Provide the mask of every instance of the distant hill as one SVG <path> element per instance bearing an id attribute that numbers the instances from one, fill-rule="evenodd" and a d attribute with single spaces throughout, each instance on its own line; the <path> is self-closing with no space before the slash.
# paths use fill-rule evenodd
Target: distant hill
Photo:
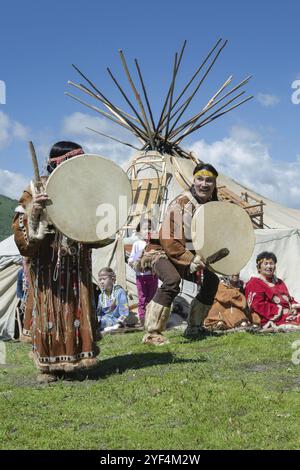
<path id="1" fill-rule="evenodd" d="M 12 234 L 11 225 L 14 212 L 14 210 L 18 204 L 18 201 L 2 195 L 0 195 L 0 241 L 4 240 L 6 238 Z"/>

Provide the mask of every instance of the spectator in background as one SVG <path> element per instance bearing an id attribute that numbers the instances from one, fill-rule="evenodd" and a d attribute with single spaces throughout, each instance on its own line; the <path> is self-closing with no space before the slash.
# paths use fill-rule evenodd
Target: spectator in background
<path id="1" fill-rule="evenodd" d="M 124 289 L 119 285 L 115 284 L 116 278 L 115 272 L 110 267 L 105 267 L 100 270 L 98 274 L 98 280 L 101 291 L 98 298 L 97 313 L 100 331 L 108 332 L 108 331 L 124 327 L 127 319 L 129 315 L 129 311 L 127 295 Z"/>
<path id="2" fill-rule="evenodd" d="M 235 274 L 234 274 L 229 277 L 229 284 L 233 287 L 237 288 L 240 292 L 244 294 L 245 292 L 244 288 L 244 284 L 240 277 L 239 273 Z"/>
<path id="3" fill-rule="evenodd" d="M 250 278 L 246 285 L 246 297 L 252 315 L 259 316 L 262 328 L 275 328 L 285 326 L 297 325 L 300 326 L 300 306 L 294 298 L 290 295 L 287 287 L 284 282 L 275 275 L 277 259 L 274 253 L 264 251 L 257 256 L 256 262 L 258 274 Z"/>
<path id="4" fill-rule="evenodd" d="M 248 318 L 247 304 L 243 289 L 243 283 L 239 278 L 239 274 L 235 274 L 228 277 L 222 277 L 212 306 L 204 322 L 205 329 L 214 330 L 225 330 L 240 327 L 246 327 L 251 325 L 250 317 Z"/>
<path id="5" fill-rule="evenodd" d="M 136 283 L 138 295 L 138 309 L 139 325 L 144 326 L 146 307 L 153 298 L 158 287 L 158 277 L 153 273 L 151 263 L 142 266 L 141 260 L 144 250 L 150 239 L 151 225 L 151 220 L 144 220 L 138 224 L 136 231 L 139 238 L 133 244 L 131 253 L 127 263 L 136 271 Z"/>

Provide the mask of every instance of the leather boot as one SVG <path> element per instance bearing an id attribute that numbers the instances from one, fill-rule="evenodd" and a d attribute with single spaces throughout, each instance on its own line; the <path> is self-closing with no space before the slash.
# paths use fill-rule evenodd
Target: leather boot
<path id="1" fill-rule="evenodd" d="M 148 305 L 146 309 L 145 322 L 145 329 L 147 332 L 143 339 L 143 344 L 151 344 L 158 345 L 167 344 L 170 342 L 160 333 L 165 330 L 166 326 L 170 313 L 170 307 L 165 307 L 157 303 L 152 300 Z"/>
<path id="2" fill-rule="evenodd" d="M 200 335 L 203 331 L 203 323 L 209 312 L 211 305 L 207 305 L 199 302 L 197 298 L 194 298 L 191 304 L 187 327 L 184 332 L 184 336 L 190 338 L 196 337 Z"/>

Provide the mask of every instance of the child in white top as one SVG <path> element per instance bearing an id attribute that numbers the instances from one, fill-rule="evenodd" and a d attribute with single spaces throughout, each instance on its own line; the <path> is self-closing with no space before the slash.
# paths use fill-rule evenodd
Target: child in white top
<path id="1" fill-rule="evenodd" d="M 146 246 L 150 239 L 151 224 L 150 220 L 139 223 L 136 230 L 139 237 L 133 244 L 131 253 L 128 262 L 128 264 L 136 270 L 136 282 L 138 294 L 138 315 L 140 324 L 143 325 L 144 323 L 146 307 L 154 296 L 158 286 L 158 279 L 151 269 L 140 270 L 139 266 L 141 257 Z"/>

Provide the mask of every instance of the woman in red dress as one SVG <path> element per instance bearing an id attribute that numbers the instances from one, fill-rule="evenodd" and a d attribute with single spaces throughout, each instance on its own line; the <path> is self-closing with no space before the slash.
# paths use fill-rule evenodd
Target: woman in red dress
<path id="1" fill-rule="evenodd" d="M 296 325 L 300 326 L 300 306 L 290 294 L 284 282 L 275 276 L 277 259 L 274 253 L 270 252 L 263 252 L 258 255 L 256 260 L 258 275 L 251 277 L 247 283 L 245 291 L 248 305 L 252 313 L 257 313 L 261 320 L 261 326 L 265 328 L 287 325 Z"/>

